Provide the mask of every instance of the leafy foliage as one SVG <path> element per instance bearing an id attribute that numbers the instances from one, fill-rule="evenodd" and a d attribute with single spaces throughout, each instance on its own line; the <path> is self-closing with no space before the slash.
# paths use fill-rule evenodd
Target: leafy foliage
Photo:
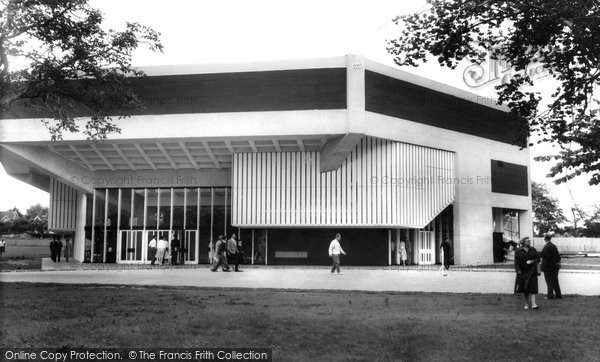
<path id="1" fill-rule="evenodd" d="M 399 65 L 417 66 L 431 55 L 435 56 L 441 65 L 454 68 L 463 60 L 481 64 L 489 53 L 493 59 L 502 59 L 508 61 L 517 73 L 511 80 L 497 87 L 499 103 L 509 106 L 513 115 L 529 122 L 516 134 L 517 142 L 532 134 L 538 135 L 541 142 L 556 142 L 560 147 L 560 152 L 537 159 L 544 161 L 556 161 L 549 174 L 559 184 L 583 173 L 591 173 L 590 184 L 600 184 L 600 127 L 598 91 L 600 80 L 600 2 L 596 0 L 531 0 L 527 1 L 453 0 L 428 0 L 430 7 L 425 12 L 398 17 L 395 21 L 402 26 L 400 37 L 389 41 L 388 51 L 395 56 L 394 60 Z M 545 108 L 541 103 L 541 96 L 530 87 L 535 84 L 525 70 L 532 61 L 540 62 L 559 84 L 552 96 L 551 102 Z"/>
<path id="2" fill-rule="evenodd" d="M 549 232 L 553 232 L 559 229 L 559 224 L 567 220 L 558 204 L 557 199 L 551 197 L 549 191 L 545 185 L 534 182 L 533 181 L 532 186 L 533 224 L 538 236 L 541 236 Z"/>
<path id="3" fill-rule="evenodd" d="M 133 110 L 141 108 L 142 104 L 128 86 L 127 78 L 131 76 L 143 76 L 142 72 L 131 67 L 132 52 L 142 43 L 155 51 L 162 51 L 159 34 L 150 28 L 136 23 L 127 23 L 123 31 L 105 30 L 102 26 L 103 16 L 99 10 L 90 7 L 87 0 L 0 0 L 0 113 L 10 117 L 15 109 L 24 107 L 37 110 L 40 114 L 49 115 L 55 121 L 44 120 L 53 140 L 61 139 L 64 132 L 80 132 L 75 120 L 76 115 L 83 113 L 90 117 L 83 132 L 89 139 L 105 139 L 108 133 L 120 131 L 113 120 L 129 116 Z M 12 70 L 11 65 L 15 63 L 22 65 Z"/>
<path id="4" fill-rule="evenodd" d="M 38 203 L 34 205 L 33 205 L 28 208 L 27 207 L 26 213 L 25 215 L 28 220 L 32 220 L 33 219 L 37 216 L 41 217 L 45 215 L 47 216 L 49 207 L 45 207 Z"/>
<path id="5" fill-rule="evenodd" d="M 17 219 L 6 222 L 0 222 L 0 234 L 11 233 L 17 233 L 28 232 L 38 236 L 47 232 L 48 228 L 48 207 L 43 206 L 38 203 L 27 208 L 26 214 L 24 215 L 15 207 L 8 211 L 15 211 L 17 215 Z"/>
<path id="6" fill-rule="evenodd" d="M 589 237 L 600 237 L 600 205 L 596 205 L 595 209 L 592 214 L 589 218 L 585 220 L 584 225 L 583 235 Z"/>

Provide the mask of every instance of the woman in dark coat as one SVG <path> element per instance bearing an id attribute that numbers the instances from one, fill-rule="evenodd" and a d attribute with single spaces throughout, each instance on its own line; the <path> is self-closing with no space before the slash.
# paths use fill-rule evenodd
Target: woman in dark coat
<path id="1" fill-rule="evenodd" d="M 538 292 L 538 270 L 539 256 L 537 250 L 531 246 L 531 241 L 529 237 L 526 237 L 521 240 L 522 247 L 518 248 L 515 254 L 515 268 L 517 275 L 515 289 L 515 293 L 523 293 L 526 304 L 523 308 L 527 309 L 537 309 L 539 308 L 536 303 L 535 297 Z"/>

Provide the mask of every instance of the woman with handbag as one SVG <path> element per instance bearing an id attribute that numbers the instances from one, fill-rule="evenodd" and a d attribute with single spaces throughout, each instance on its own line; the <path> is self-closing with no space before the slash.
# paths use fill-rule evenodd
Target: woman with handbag
<path id="1" fill-rule="evenodd" d="M 539 270 L 539 256 L 537 250 L 531 246 L 531 241 L 529 237 L 526 237 L 521 240 L 522 247 L 515 252 L 515 269 L 517 274 L 515 286 L 515 293 L 523 293 L 526 304 L 525 303 L 524 309 L 537 309 L 539 308 L 536 302 L 536 295 L 538 292 L 538 276 L 541 274 Z"/>

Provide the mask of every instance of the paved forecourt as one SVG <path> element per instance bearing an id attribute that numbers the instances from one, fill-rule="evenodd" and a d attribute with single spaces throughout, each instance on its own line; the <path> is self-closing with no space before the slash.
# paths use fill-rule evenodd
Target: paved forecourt
<path id="1" fill-rule="evenodd" d="M 212 273 L 208 268 L 182 269 L 172 269 L 166 268 L 131 270 L 84 270 L 62 271 L 0 272 L 0 282 L 31 282 L 54 283 L 177 286 L 243 288 L 309 289 L 316 290 L 353 290 L 376 291 L 473 293 L 513 293 L 515 274 L 509 271 L 452 271 L 445 277 L 438 271 L 428 270 L 366 269 L 343 268 L 341 275 L 331 274 L 328 269 L 316 267 L 312 268 L 246 268 L 243 273 Z M 600 271 L 564 271 L 558 274 L 563 294 L 600 295 Z M 546 293 L 546 287 L 542 275 L 539 280 L 541 293 Z"/>

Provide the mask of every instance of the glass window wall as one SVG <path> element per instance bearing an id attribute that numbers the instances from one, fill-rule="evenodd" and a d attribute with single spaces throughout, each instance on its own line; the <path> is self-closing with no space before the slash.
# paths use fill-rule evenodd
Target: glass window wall
<path id="1" fill-rule="evenodd" d="M 158 216 L 158 195 L 159 189 L 147 189 L 146 198 L 146 229 L 156 229 L 158 224 L 157 222 Z"/>
<path id="2" fill-rule="evenodd" d="M 185 201 L 185 197 L 186 189 L 173 189 L 173 217 L 172 230 L 180 230 L 184 228 Z"/>
<path id="3" fill-rule="evenodd" d="M 171 225 L 171 188 L 167 189 L 159 189 L 159 212 L 158 219 L 159 229 L 169 229 Z"/>
<path id="4" fill-rule="evenodd" d="M 122 229 L 130 229 L 131 225 L 131 219 L 132 213 L 131 215 L 132 205 L 132 189 L 121 189 L 120 212 L 120 220 L 119 227 Z"/>
<path id="5" fill-rule="evenodd" d="M 209 246 L 220 235 L 225 235 L 238 230 L 230 227 L 231 215 L 231 200 L 229 188 L 159 188 L 138 189 L 124 188 L 122 189 L 96 189 L 93 195 L 88 195 L 88 203 L 86 219 L 86 261 L 95 262 L 150 263 L 148 243 L 152 236 L 164 236 L 170 244 L 173 235 L 182 242 L 177 263 L 210 263 Z M 251 248 L 251 239 L 247 233 L 247 247 Z"/>
<path id="6" fill-rule="evenodd" d="M 199 257 L 200 261 L 203 262 L 210 263 L 210 256 L 211 244 L 213 249 L 218 235 L 212 235 L 212 190 L 209 188 L 199 189 L 200 195 L 200 201 L 199 208 L 200 212 L 199 235 L 200 250 Z"/>
<path id="7" fill-rule="evenodd" d="M 135 230 L 140 230 L 144 229 L 145 211 L 145 189 L 134 189 L 132 194 L 133 200 L 133 205 L 131 227 Z"/>

